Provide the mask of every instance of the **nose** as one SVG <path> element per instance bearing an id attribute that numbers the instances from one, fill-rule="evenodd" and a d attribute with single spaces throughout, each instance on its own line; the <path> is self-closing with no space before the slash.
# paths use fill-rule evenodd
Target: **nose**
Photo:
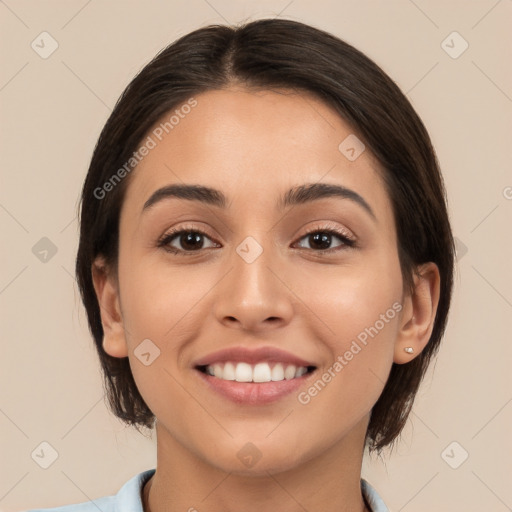
<path id="1" fill-rule="evenodd" d="M 285 326 L 290 322 L 293 315 L 293 293 L 289 284 L 284 276 L 283 267 L 285 263 L 272 256 L 269 250 L 265 250 L 253 261 L 244 258 L 242 252 L 233 251 L 229 263 L 229 271 L 217 288 L 214 303 L 214 313 L 218 321 L 227 327 L 256 332 L 269 330 Z"/>

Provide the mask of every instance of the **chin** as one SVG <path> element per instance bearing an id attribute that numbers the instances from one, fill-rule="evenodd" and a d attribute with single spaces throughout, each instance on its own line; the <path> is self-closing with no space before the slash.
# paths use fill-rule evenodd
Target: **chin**
<path id="1" fill-rule="evenodd" d="M 225 472 L 231 473 L 242 476 L 261 477 L 268 477 L 268 473 L 273 474 L 293 470 L 307 459 L 306 447 L 295 442 L 285 443 L 278 439 L 272 442 L 268 439 L 251 441 L 247 434 L 242 441 L 226 446 L 219 446 L 221 453 L 212 454 L 207 459 L 213 465 Z M 233 451 L 233 446 L 237 447 Z M 299 445 L 301 450 L 297 450 Z"/>
<path id="2" fill-rule="evenodd" d="M 268 477 L 270 473 L 271 475 L 281 473 L 295 469 L 300 464 L 300 460 L 295 456 L 291 459 L 289 455 L 285 457 L 267 456 L 266 458 L 264 455 L 253 465 L 248 464 L 247 466 L 240 462 L 233 464 L 232 460 L 226 462 L 226 467 L 220 469 L 224 471 L 240 476 L 251 477 L 255 478 L 260 477 Z"/>

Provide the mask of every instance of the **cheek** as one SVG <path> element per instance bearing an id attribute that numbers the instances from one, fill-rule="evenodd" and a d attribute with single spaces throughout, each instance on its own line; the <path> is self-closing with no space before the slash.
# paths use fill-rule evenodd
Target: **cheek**
<path id="1" fill-rule="evenodd" d="M 402 296 L 402 280 L 398 259 L 390 257 L 385 262 L 367 261 L 363 264 L 358 263 L 337 268 L 333 267 L 324 273 L 314 269 L 301 270 L 291 287 L 297 291 L 297 295 L 305 298 L 304 304 L 312 315 L 318 318 L 323 331 L 332 338 L 334 348 L 343 349 L 350 340 L 354 339 L 377 322 L 377 330 L 390 331 L 389 326 L 395 327 L 398 321 L 395 303 L 400 301 Z M 385 330 L 380 316 L 384 315 Z"/>
<path id="2" fill-rule="evenodd" d="M 140 338 L 154 338 L 157 343 L 163 343 L 175 338 L 177 334 L 195 308 L 200 307 L 201 301 L 213 287 L 216 281 L 215 276 L 208 272 L 188 269 L 184 271 L 164 265 L 160 262 L 153 262 L 149 259 L 137 263 L 126 258 L 124 268 L 120 266 L 120 279 L 122 283 L 122 301 L 124 320 L 128 338 L 134 343 Z"/>
<path id="3" fill-rule="evenodd" d="M 389 283 L 370 280 L 356 283 L 347 283 L 337 302 L 333 300 L 330 306 L 329 314 L 337 342 L 336 347 L 339 351 L 348 350 L 353 341 L 358 341 L 361 346 L 369 347 L 369 341 L 374 339 L 379 341 L 372 348 L 381 352 L 390 348 L 396 335 L 398 322 L 397 309 L 402 309 L 398 299 L 400 295 L 394 286 L 388 286 Z"/>
<path id="4" fill-rule="evenodd" d="M 340 397 L 336 401 L 342 408 L 372 405 L 376 401 L 382 390 L 392 365 L 394 346 L 398 331 L 400 318 L 402 290 L 401 272 L 397 259 L 391 259 L 379 265 L 377 261 L 364 267 L 338 268 L 332 276 L 314 280 L 314 275 L 303 275 L 302 293 L 308 298 L 307 303 L 308 308 L 321 322 L 315 322 L 319 326 L 314 335 L 329 351 L 330 360 L 322 371 L 325 376 L 322 382 Z M 316 282 L 317 286 L 306 286 L 306 282 Z M 325 393 L 323 399 L 330 400 L 330 393 Z M 323 389 L 321 382 L 318 386 Z"/>

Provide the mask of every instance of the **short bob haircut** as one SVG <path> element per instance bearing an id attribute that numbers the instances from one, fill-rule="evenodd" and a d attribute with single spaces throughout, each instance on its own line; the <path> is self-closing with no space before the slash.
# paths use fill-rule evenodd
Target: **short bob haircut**
<path id="1" fill-rule="evenodd" d="M 382 394 L 373 407 L 365 441 L 370 450 L 378 453 L 398 437 L 406 422 L 419 386 L 431 359 L 436 353 L 446 326 L 453 285 L 454 243 L 447 210 L 445 189 L 435 153 L 424 125 L 405 96 L 391 79 L 371 60 L 349 44 L 326 32 L 296 21 L 277 19 L 262 19 L 236 26 L 210 25 L 183 36 L 156 55 L 137 75 L 122 94 L 101 133 L 93 154 L 79 204 L 80 234 L 76 263 L 77 280 L 103 370 L 104 386 L 111 410 L 124 422 L 130 426 L 153 428 L 156 419 L 139 393 L 131 372 L 128 358 L 114 358 L 102 349 L 103 333 L 99 306 L 92 281 L 92 267 L 95 257 L 102 255 L 115 276 L 117 267 L 120 211 L 131 174 L 126 176 L 107 193 L 98 194 L 98 190 L 129 160 L 151 128 L 162 116 L 199 93 L 239 86 L 255 91 L 278 89 L 312 94 L 336 111 L 364 143 L 381 164 L 386 188 L 392 203 L 398 242 L 397 247 L 405 291 L 410 291 L 417 266 L 430 261 L 436 263 L 440 272 L 440 299 L 431 338 L 425 348 L 416 358 L 405 364 L 393 364 Z"/>

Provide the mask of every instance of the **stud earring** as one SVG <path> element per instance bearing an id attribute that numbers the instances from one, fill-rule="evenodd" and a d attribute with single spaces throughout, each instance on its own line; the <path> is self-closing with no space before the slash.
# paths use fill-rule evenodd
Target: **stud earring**
<path id="1" fill-rule="evenodd" d="M 414 351 L 415 350 L 411 347 L 406 347 L 405 346 L 404 351 L 410 354 L 412 354 Z"/>

